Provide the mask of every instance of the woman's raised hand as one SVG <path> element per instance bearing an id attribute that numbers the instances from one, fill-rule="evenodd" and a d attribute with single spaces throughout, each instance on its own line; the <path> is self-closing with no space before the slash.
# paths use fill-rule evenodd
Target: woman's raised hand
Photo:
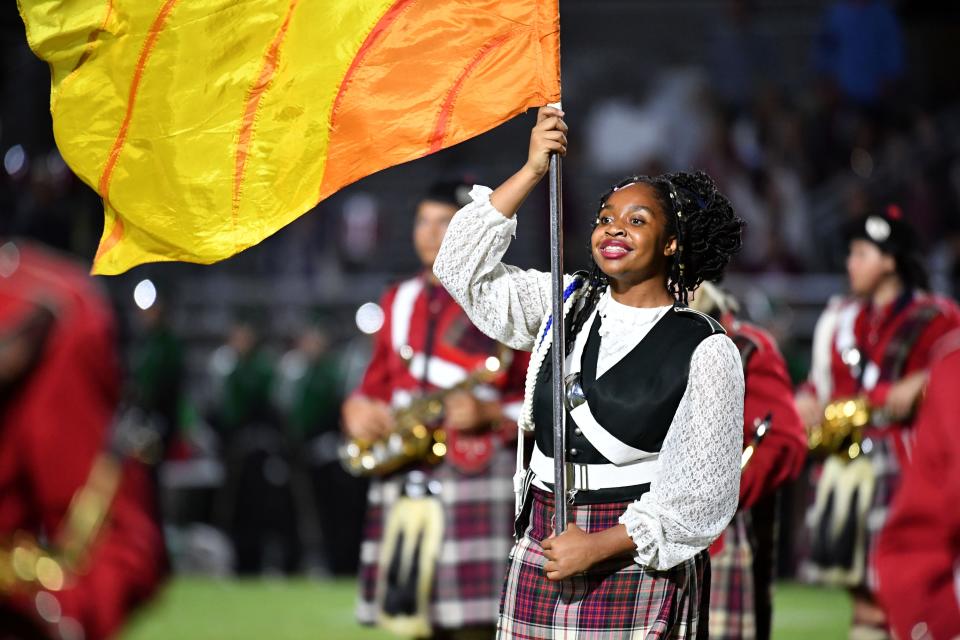
<path id="1" fill-rule="evenodd" d="M 528 156 L 526 167 L 539 178 L 547 173 L 549 166 L 550 154 L 555 152 L 562 156 L 566 154 L 567 142 L 566 134 L 568 129 L 563 119 L 564 112 L 554 107 L 545 106 L 538 109 L 537 122 L 531 133 Z"/>
<path id="2" fill-rule="evenodd" d="M 528 160 L 521 169 L 502 184 L 491 194 L 490 200 L 495 209 L 508 218 L 513 217 L 520 205 L 547 172 L 551 153 L 558 152 L 561 156 L 566 154 L 567 139 L 566 135 L 567 127 L 563 120 L 563 112 L 557 108 L 546 106 L 538 109 L 537 122 L 531 133 L 528 156 Z"/>

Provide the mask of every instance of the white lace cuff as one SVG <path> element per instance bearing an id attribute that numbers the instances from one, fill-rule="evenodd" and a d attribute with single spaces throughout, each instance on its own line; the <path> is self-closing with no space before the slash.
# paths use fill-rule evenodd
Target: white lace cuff
<path id="1" fill-rule="evenodd" d="M 489 199 L 494 190 L 482 185 L 474 185 L 469 194 L 473 202 L 464 208 L 472 210 L 477 222 L 481 223 L 485 229 L 497 230 L 501 234 L 508 231 L 511 237 L 516 237 L 517 219 L 515 215 L 509 218 L 496 209 Z"/>
<path id="2" fill-rule="evenodd" d="M 636 547 L 634 558 L 637 563 L 643 566 L 655 567 L 655 556 L 660 545 L 651 532 L 655 529 L 649 525 L 657 521 L 657 516 L 649 511 L 643 503 L 642 496 L 640 500 L 631 503 L 620 517 L 619 522 L 625 526 L 628 534 L 633 540 Z"/>

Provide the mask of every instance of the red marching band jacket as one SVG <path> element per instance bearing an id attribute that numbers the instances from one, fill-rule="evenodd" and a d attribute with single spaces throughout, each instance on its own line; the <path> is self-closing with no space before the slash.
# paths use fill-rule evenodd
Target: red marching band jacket
<path id="1" fill-rule="evenodd" d="M 935 360 L 939 344 L 946 334 L 960 326 L 960 309 L 949 299 L 926 293 L 908 292 L 882 308 L 876 308 L 871 304 L 853 301 L 847 303 L 839 309 L 832 343 L 830 367 L 832 384 L 830 399 L 834 400 L 865 395 L 871 407 L 883 408 L 892 387 L 897 381 L 914 373 L 929 369 Z M 906 465 L 909 458 L 911 419 L 890 425 L 874 425 L 866 434 L 875 437 L 894 436 L 894 445 L 900 465 Z M 851 362 L 852 349 L 857 351 Z"/>
<path id="2" fill-rule="evenodd" d="M 384 314 L 384 324 L 375 337 L 373 355 L 360 385 L 354 393 L 383 401 L 395 409 L 402 408 L 419 394 L 450 388 L 465 381 L 470 375 L 483 369 L 491 356 L 510 361 L 501 363 L 505 367 L 492 380 L 473 387 L 472 393 L 481 400 L 501 402 L 505 423 L 491 433 L 466 434 L 449 430 L 447 460 L 465 472 L 483 469 L 499 442 L 514 440 L 523 397 L 525 376 L 530 354 L 500 346 L 474 326 L 465 313 L 442 286 L 429 283 L 422 275 L 390 287 L 379 302 Z"/>
<path id="3" fill-rule="evenodd" d="M 739 348 L 745 363 L 744 442 L 746 446 L 754 440 L 757 427 L 769 417 L 768 429 L 753 454 L 741 477 L 739 509 L 743 510 L 752 508 L 759 499 L 772 493 L 799 476 L 803 468 L 807 453 L 806 432 L 793 400 L 793 388 L 784 359 L 771 335 L 756 325 L 736 319 L 728 314 L 721 319 L 730 337 Z"/>
<path id="4" fill-rule="evenodd" d="M 73 496 L 85 484 L 95 459 L 105 449 L 121 390 L 113 317 L 109 306 L 84 271 L 70 261 L 27 244 L 3 246 L 0 274 L 0 345 L 14 343 L 19 331 L 40 308 L 50 309 L 51 319 L 31 368 L 14 384 L 0 384 L 0 546 L 6 546 L 19 531 L 42 540 L 55 540 Z M 114 635 L 129 612 L 153 593 L 167 572 L 167 558 L 156 514 L 155 491 L 148 467 L 128 460 L 105 522 L 76 575 L 68 576 L 62 588 L 50 594 L 41 612 L 34 593 L 0 593 L 0 604 L 42 623 L 56 637 L 59 624 L 79 624 L 88 640 Z"/>
<path id="5" fill-rule="evenodd" d="M 960 422 L 957 411 L 957 393 L 960 388 L 960 331 L 953 332 L 954 350 L 932 368 L 926 393 L 913 428 L 915 438 L 910 464 L 903 472 L 900 488 L 891 506 L 890 515 L 878 541 L 875 562 L 878 579 L 877 595 L 888 615 L 891 626 L 900 638 L 946 639 L 960 637 L 960 495 Z"/>

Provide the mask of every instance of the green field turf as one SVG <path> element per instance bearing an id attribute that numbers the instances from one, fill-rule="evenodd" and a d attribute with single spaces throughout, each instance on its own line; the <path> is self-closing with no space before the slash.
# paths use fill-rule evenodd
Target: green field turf
<path id="1" fill-rule="evenodd" d="M 220 580 L 180 578 L 171 582 L 156 601 L 134 619 L 121 640 L 297 640 L 313 638 L 339 640 L 377 640 L 396 636 L 360 627 L 353 620 L 353 606 L 356 586 L 353 580 L 318 581 L 298 580 Z M 783 584 L 777 587 L 774 640 L 839 640 L 845 637 L 845 626 L 849 616 L 849 605 L 843 592 Z"/>

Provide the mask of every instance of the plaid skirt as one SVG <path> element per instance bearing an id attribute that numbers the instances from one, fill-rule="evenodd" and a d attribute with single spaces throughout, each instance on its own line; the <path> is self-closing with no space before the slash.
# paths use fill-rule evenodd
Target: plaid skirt
<path id="1" fill-rule="evenodd" d="M 514 496 L 512 483 L 515 461 L 515 452 L 505 447 L 495 453 L 488 468 L 478 474 L 467 475 L 446 462 L 422 470 L 438 492 L 435 498 L 440 500 L 444 515 L 443 534 L 434 580 L 429 615 L 433 628 L 454 629 L 471 626 L 493 626 L 497 620 L 498 599 L 509 560 L 509 554 L 513 539 Z M 372 481 L 368 494 L 368 507 L 361 550 L 359 578 L 359 597 L 356 614 L 361 624 L 375 624 L 378 618 L 377 587 L 380 575 L 379 563 L 383 531 L 392 507 L 402 495 L 408 474 L 399 474 Z"/>
<path id="2" fill-rule="evenodd" d="M 753 568 L 753 552 L 750 539 L 750 513 L 738 512 L 724 533 L 722 549 L 711 558 L 709 626 L 711 640 L 753 640 L 756 636 L 755 590 Z"/>
<path id="3" fill-rule="evenodd" d="M 884 437 L 870 439 L 870 449 L 851 462 L 832 456 L 823 465 L 816 482 L 816 492 L 806 518 L 810 539 L 810 556 L 800 574 L 806 581 L 833 586 L 873 589 L 875 582 L 871 561 L 878 536 L 885 523 L 890 505 L 900 483 L 901 468 L 893 439 L 908 437 L 909 431 L 900 431 Z"/>
<path id="4" fill-rule="evenodd" d="M 706 611 L 709 576 L 709 557 L 704 552 L 668 571 L 651 571 L 635 563 L 631 556 L 621 556 L 596 565 L 583 574 L 557 582 L 547 581 L 543 571 L 546 560 L 539 542 L 552 534 L 553 499 L 549 492 L 532 487 L 532 505 L 529 525 L 512 552 L 512 561 L 502 595 L 497 637 L 503 639 L 535 640 L 554 638 L 604 640 L 633 638 L 656 639 L 707 638 Z M 616 526 L 628 502 L 571 506 L 571 520 L 586 532 L 595 532 Z"/>

